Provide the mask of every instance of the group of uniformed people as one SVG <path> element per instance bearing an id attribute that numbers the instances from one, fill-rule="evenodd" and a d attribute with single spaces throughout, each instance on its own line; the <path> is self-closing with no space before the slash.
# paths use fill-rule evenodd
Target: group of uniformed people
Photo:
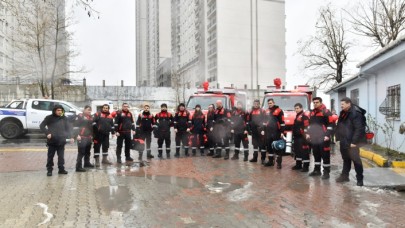
<path id="1" fill-rule="evenodd" d="M 152 133 L 157 139 L 159 159 L 163 157 L 163 144 L 165 144 L 166 157 L 170 158 L 171 152 L 170 128 L 174 127 L 176 148 L 174 157 L 180 157 L 180 150 L 183 145 L 185 156 L 190 156 L 190 146 L 192 155 L 196 156 L 198 148 L 200 155 L 204 156 L 207 147 L 207 155 L 217 159 L 222 157 L 226 160 L 230 158 L 230 142 L 233 138 L 235 149 L 231 160 L 238 160 L 241 153 L 245 162 L 249 159 L 248 135 L 252 135 L 253 157 L 249 162 L 258 162 L 260 152 L 261 163 L 265 166 L 277 166 L 280 170 L 282 162 L 283 147 L 279 148 L 277 144 L 284 138 L 285 124 L 283 111 L 275 103 L 273 99 L 268 99 L 268 109 L 261 109 L 259 100 L 255 100 L 251 111 L 244 111 L 242 102 L 238 102 L 233 110 L 226 109 L 220 100 L 208 107 L 208 114 L 204 114 L 200 105 L 196 105 L 192 116 L 183 103 L 179 104 L 174 115 L 168 112 L 166 103 L 161 105 L 161 111 L 155 115 L 151 114 L 149 105 L 144 105 L 144 111 L 135 118 L 130 111 L 127 103 L 122 104 L 122 109 L 111 113 L 107 104 L 102 106 L 101 110 L 92 115 L 90 106 L 85 107 L 83 112 L 75 118 L 73 135 L 78 143 L 78 153 L 76 171 L 84 172 L 86 168 L 100 167 L 100 148 L 102 157 L 101 164 L 112 165 L 108 158 L 110 134 L 117 137 L 117 145 L 116 149 L 117 163 L 122 163 L 122 148 L 125 142 L 124 153 L 126 162 L 134 161 L 130 154 L 131 141 L 135 138 L 144 140 L 146 147 L 146 157 L 150 159 L 154 158 L 151 152 Z M 302 104 L 295 104 L 296 118 L 292 129 L 294 142 L 293 146 L 296 163 L 293 169 L 308 172 L 309 164 L 309 152 L 312 147 L 315 162 L 312 176 L 321 175 L 321 160 L 323 160 L 323 178 L 329 178 L 330 166 L 330 138 L 333 122 L 330 111 L 323 105 L 321 97 L 314 97 L 313 101 L 314 107 L 309 116 L 305 115 Z M 95 164 L 90 163 L 90 151 L 92 143 L 94 143 L 94 152 Z M 139 151 L 139 161 L 143 156 L 143 151 Z"/>

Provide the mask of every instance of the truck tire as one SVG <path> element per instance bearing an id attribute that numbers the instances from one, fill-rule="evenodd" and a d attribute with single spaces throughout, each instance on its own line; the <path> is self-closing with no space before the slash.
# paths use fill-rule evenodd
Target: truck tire
<path id="1" fill-rule="evenodd" d="M 1 125 L 0 130 L 1 136 L 6 139 L 12 139 L 16 138 L 22 134 L 23 130 L 16 122 L 11 121 L 7 121 Z"/>

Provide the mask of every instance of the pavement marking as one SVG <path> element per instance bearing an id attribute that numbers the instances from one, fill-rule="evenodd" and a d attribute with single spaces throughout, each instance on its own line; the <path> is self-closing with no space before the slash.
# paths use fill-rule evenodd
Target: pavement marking
<path id="1" fill-rule="evenodd" d="M 43 213 L 46 217 L 45 221 L 44 219 L 43 222 L 40 223 L 36 226 L 40 226 L 47 223 L 53 218 L 53 214 L 49 213 L 48 210 L 48 206 L 45 204 L 41 203 L 37 203 L 36 206 L 38 206 L 44 209 Z"/>

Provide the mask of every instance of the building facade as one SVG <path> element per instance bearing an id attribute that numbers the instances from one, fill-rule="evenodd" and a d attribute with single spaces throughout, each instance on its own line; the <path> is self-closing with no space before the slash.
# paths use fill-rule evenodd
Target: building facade
<path id="1" fill-rule="evenodd" d="M 56 86 L 68 82 L 70 78 L 69 70 L 70 54 L 68 41 L 69 35 L 66 30 L 66 25 L 65 0 L 56 0 L 51 2 L 30 0 L 22 2 L 16 1 L 6 2 L 0 2 L 0 81 L 3 83 L 29 84 L 41 82 L 48 85 L 52 83 Z"/>
<path id="2" fill-rule="evenodd" d="M 139 86 L 157 86 L 157 73 L 156 71 L 160 63 L 166 58 L 171 58 L 171 31 L 170 21 L 171 19 L 170 0 L 136 0 L 136 58 L 137 56 L 136 65 L 136 84 Z"/>
<path id="3" fill-rule="evenodd" d="M 224 87 L 233 86 L 239 88 L 256 89 L 258 85 L 264 87 L 273 84 L 273 79 L 278 77 L 285 81 L 285 61 L 286 57 L 285 50 L 285 1 L 247 0 L 212 0 L 202 1 L 172 0 L 172 59 L 173 72 L 192 86 L 199 86 L 205 81 L 209 81 L 212 87 Z"/>
<path id="4" fill-rule="evenodd" d="M 357 75 L 355 75 L 339 84 L 331 88 L 328 92 L 331 98 L 331 106 L 335 108 L 339 113 L 340 109 L 340 100 L 344 97 L 349 97 L 353 102 L 366 110 L 369 121 L 368 123 L 370 130 L 376 133 L 374 142 L 384 147 L 388 147 L 401 152 L 405 152 L 405 143 L 404 145 L 405 135 L 399 134 L 399 129 L 405 118 L 405 106 L 400 104 L 405 100 L 405 94 L 401 92 L 401 88 L 405 88 L 405 79 L 403 73 L 405 70 L 405 37 L 403 37 L 387 46 L 358 65 L 360 69 Z M 380 127 L 375 128 L 375 124 L 372 122 L 376 122 Z"/>

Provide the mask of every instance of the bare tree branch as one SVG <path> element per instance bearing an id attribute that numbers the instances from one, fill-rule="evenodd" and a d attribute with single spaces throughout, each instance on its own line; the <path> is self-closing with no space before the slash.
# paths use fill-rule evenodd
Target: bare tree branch
<path id="1" fill-rule="evenodd" d="M 326 7 L 319 10 L 319 18 L 316 24 L 316 35 L 309 38 L 301 44 L 299 51 L 301 55 L 305 57 L 305 64 L 304 68 L 318 75 L 311 77 L 310 81 L 318 88 L 341 82 L 344 74 L 343 67 L 347 63 L 348 51 L 350 44 L 346 39 L 344 24 L 341 18 L 337 18 L 336 13 L 329 4 Z"/>

